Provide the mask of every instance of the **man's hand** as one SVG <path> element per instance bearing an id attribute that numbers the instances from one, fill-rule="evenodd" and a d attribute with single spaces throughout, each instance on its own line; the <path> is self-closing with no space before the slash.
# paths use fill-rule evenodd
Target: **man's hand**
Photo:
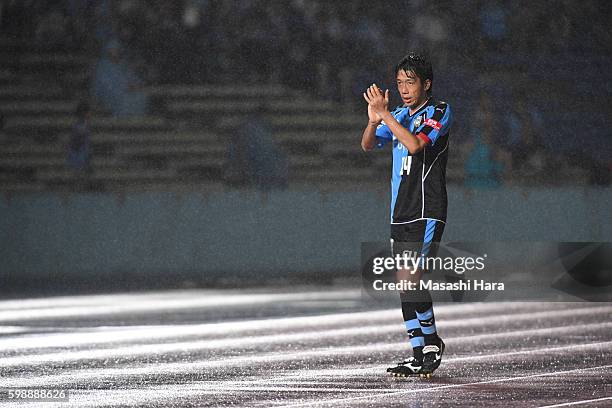
<path id="1" fill-rule="evenodd" d="M 377 114 L 373 111 L 371 105 L 368 104 L 368 111 L 369 123 L 374 126 L 378 126 L 382 121 L 382 118 Z"/>
<path id="2" fill-rule="evenodd" d="M 373 117 L 380 121 L 383 114 L 388 111 L 389 95 L 389 90 L 387 90 L 383 93 L 381 89 L 376 86 L 376 84 L 371 85 L 363 95 L 368 105 L 368 113 L 371 123 Z M 373 116 L 370 116 L 370 112 L 372 112 Z"/>

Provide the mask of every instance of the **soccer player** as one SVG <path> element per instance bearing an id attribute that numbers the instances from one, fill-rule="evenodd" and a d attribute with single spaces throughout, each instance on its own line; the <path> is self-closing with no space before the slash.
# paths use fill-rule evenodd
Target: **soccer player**
<path id="1" fill-rule="evenodd" d="M 431 64 L 426 57 L 411 52 L 399 62 L 395 69 L 397 88 L 404 104 L 392 112 L 388 111 L 389 89 L 383 93 L 374 83 L 363 95 L 368 105 L 369 122 L 362 135 L 361 147 L 365 152 L 392 142 L 393 156 L 391 187 L 391 241 L 394 254 L 416 255 L 422 259 L 436 255 L 437 247 L 445 227 L 447 211 L 447 199 L 445 175 L 448 152 L 449 134 L 452 121 L 451 109 L 447 103 L 435 100 L 432 96 L 433 72 Z M 416 282 L 417 289 L 400 293 L 403 317 L 413 351 L 414 356 L 386 370 L 394 375 L 401 376 L 417 374 L 428 377 L 439 366 L 444 349 L 444 343 L 437 333 L 430 291 L 417 288 L 424 270 L 421 268 L 398 270 L 398 279 Z"/>

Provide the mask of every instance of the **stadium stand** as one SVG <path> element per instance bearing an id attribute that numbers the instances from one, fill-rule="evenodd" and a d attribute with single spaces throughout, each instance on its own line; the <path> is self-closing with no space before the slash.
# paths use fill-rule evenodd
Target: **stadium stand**
<path id="1" fill-rule="evenodd" d="M 286 20 L 258 39 L 242 38 L 227 42 L 242 20 L 272 19 L 281 11 L 241 1 L 235 25 L 220 26 L 215 21 L 232 12 L 223 5 L 195 6 L 165 5 L 166 25 L 150 26 L 147 21 L 162 17 L 151 12 L 140 19 L 136 2 L 113 1 L 107 11 L 71 11 L 76 39 L 52 47 L 40 39 L 49 16 L 60 9 L 35 9 L 39 16 L 28 21 L 18 7 L 2 17 L 8 32 L 0 34 L 0 113 L 3 125 L 0 131 L 0 184 L 2 191 L 164 189 L 225 188 L 230 138 L 255 114 L 269 125 L 279 149 L 289 158 L 289 186 L 309 185 L 336 188 L 353 188 L 364 183 L 378 185 L 389 177 L 389 154 L 364 155 L 358 141 L 365 119 L 365 107 L 359 98 L 364 85 L 373 78 L 382 78 L 385 86 L 393 86 L 380 62 L 395 61 L 397 50 L 378 49 L 362 54 L 354 51 L 378 35 L 395 42 L 432 41 L 440 48 L 434 91 L 453 105 L 456 115 L 448 173 L 448 183 L 463 183 L 465 161 L 471 154 L 477 126 L 473 120 L 482 92 L 492 97 L 494 127 L 491 139 L 494 156 L 504 165 L 503 183 L 525 185 L 610 184 L 610 149 L 605 124 L 610 116 L 609 33 L 587 31 L 580 19 L 602 19 L 599 3 L 589 2 L 580 16 L 568 14 L 550 19 L 544 9 L 532 8 L 526 17 L 536 21 L 546 16 L 546 25 L 536 25 L 543 35 L 559 36 L 545 46 L 534 43 L 532 30 L 508 13 L 503 31 L 489 33 L 490 38 L 479 46 L 478 18 L 487 21 L 487 10 L 471 9 L 461 2 L 445 2 L 438 23 L 445 39 L 420 39 L 393 30 L 401 17 L 376 8 L 375 17 L 390 20 L 382 34 L 356 18 L 361 5 L 293 4 L 292 24 L 302 27 L 269 51 L 270 64 L 262 64 L 256 51 L 245 52 L 245 44 L 260 47 L 288 28 Z M 114 116 L 89 95 L 95 63 L 112 27 L 116 26 L 133 58 L 151 69 L 142 71 L 149 108 L 144 116 Z M 535 137 L 542 147 L 537 158 L 528 150 L 524 159 L 534 165 L 517 167 L 511 160 L 510 123 L 522 125 L 512 111 L 519 97 L 535 112 L 532 119 L 539 125 Z M 84 98 L 94 103 L 89 125 L 91 149 L 90 172 L 77 172 L 67 166 L 67 147 L 75 120 L 75 110 Z M 453 15 L 474 22 L 475 31 L 453 30 Z M 195 20 L 184 21 L 188 8 L 202 7 L 199 26 Z M 313 77 L 293 78 L 301 64 L 306 64 L 300 74 L 321 75 L 327 82 L 313 84 Z M 187 53 L 192 48 L 205 47 L 219 57 L 210 62 L 198 52 Z M 249 64 L 262 69 L 265 74 L 247 76 Z M 576 138 L 577 123 L 584 123 L 586 138 Z M 478 57 L 469 54 L 465 44 L 476 44 Z M 322 32 L 308 31 L 319 20 Z M 290 58 L 282 72 L 278 70 L 284 57 Z M 301 49 L 310 50 L 308 56 L 294 54 Z M 244 66 L 244 71 L 232 72 L 231 66 Z M 341 82 L 350 84 L 351 90 L 341 89 Z M 176 72 L 168 71 L 176 60 Z"/>
<path id="2" fill-rule="evenodd" d="M 228 143 L 227 135 L 236 130 L 250 113 L 259 112 L 269 121 L 282 149 L 289 154 L 291 183 L 329 182 L 332 175 L 342 180 L 359 181 L 365 177 L 377 180 L 386 177 L 388 155 L 379 155 L 373 160 L 366 160 L 357 142 L 363 118 L 345 109 L 337 102 L 314 98 L 302 91 L 291 90 L 284 86 L 253 85 L 246 88 L 229 85 L 156 85 L 146 88 L 157 109 L 154 114 L 142 117 L 115 118 L 98 109 L 91 120 L 93 154 L 91 174 L 87 176 L 88 188 L 108 190 L 128 188 L 142 189 L 150 188 L 221 187 Z M 71 189 L 82 186 L 83 177 L 66 167 L 66 150 L 78 101 L 75 96 L 87 93 L 88 60 L 81 54 L 55 52 L 32 54 L 27 51 L 29 45 L 5 38 L 0 41 L 1 52 L 11 57 L 3 58 L 0 91 L 0 109 L 6 121 L 0 142 L 3 154 L 0 163 L 3 190 Z"/>

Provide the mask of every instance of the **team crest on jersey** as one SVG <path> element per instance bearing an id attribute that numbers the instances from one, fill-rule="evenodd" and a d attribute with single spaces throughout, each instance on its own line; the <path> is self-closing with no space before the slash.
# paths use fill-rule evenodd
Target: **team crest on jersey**
<path id="1" fill-rule="evenodd" d="M 415 130 L 420 127 L 423 122 L 424 122 L 426 117 L 426 113 L 423 113 L 415 118 L 413 121 L 414 128 Z"/>
<path id="2" fill-rule="evenodd" d="M 413 122 L 414 126 L 415 129 L 419 127 L 421 124 L 423 120 L 423 117 L 421 116 L 417 116 L 419 117 L 415 118 Z"/>

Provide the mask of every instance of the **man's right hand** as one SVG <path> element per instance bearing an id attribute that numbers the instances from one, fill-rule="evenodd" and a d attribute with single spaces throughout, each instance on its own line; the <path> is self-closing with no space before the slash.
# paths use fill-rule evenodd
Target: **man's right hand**
<path id="1" fill-rule="evenodd" d="M 368 103 L 368 113 L 369 121 L 370 125 L 374 126 L 378 126 L 382 121 L 382 120 L 378 114 L 373 111 L 372 107 Z"/>
<path id="2" fill-rule="evenodd" d="M 368 151 L 373 149 L 376 145 L 376 133 L 377 127 L 382 121 L 382 117 L 377 113 L 374 110 L 370 104 L 368 94 L 371 95 L 375 86 L 381 94 L 382 92 L 374 84 L 367 89 L 367 90 L 363 95 L 367 103 L 368 101 L 368 114 L 369 122 L 364 131 L 362 137 L 361 146 L 364 151 Z"/>
<path id="3" fill-rule="evenodd" d="M 377 113 L 376 114 L 369 103 L 368 104 L 368 111 L 369 123 L 374 126 L 377 126 L 381 123 L 382 119 Z M 365 92 L 363 95 L 367 103 L 368 100 Z M 369 91 L 377 85 L 373 85 L 368 88 Z"/>

